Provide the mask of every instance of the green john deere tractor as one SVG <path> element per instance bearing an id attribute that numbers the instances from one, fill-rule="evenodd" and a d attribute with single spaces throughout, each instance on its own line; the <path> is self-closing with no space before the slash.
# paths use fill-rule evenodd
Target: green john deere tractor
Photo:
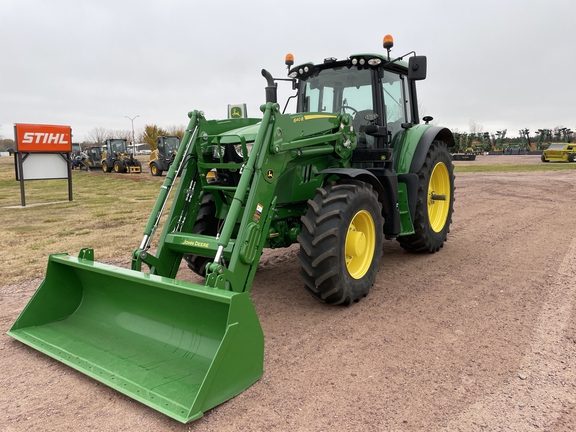
<path id="1" fill-rule="evenodd" d="M 284 248 L 298 241 L 303 285 L 312 296 L 328 304 L 350 305 L 367 295 L 379 272 L 383 239 L 396 240 L 406 251 L 431 254 L 441 249 L 449 233 L 454 199 L 454 174 L 448 147 L 455 145 L 450 129 L 419 122 L 415 84 L 426 77 L 426 57 L 413 55 L 390 59 L 391 40 L 384 39 L 388 55 L 358 54 L 344 60 L 328 59 L 319 64 L 306 63 L 296 67 L 288 56 L 289 77 L 297 96 L 297 113 L 282 114 L 277 101 L 277 80 L 266 71 L 266 102 L 261 108 L 264 117 L 209 120 L 199 111 L 190 111 L 188 127 L 160 191 L 140 245 L 132 254 L 131 270 L 95 262 L 93 249 L 82 249 L 77 257 L 64 254 L 50 256 L 46 277 L 9 332 L 12 337 L 184 423 L 199 418 L 207 410 L 240 393 L 262 377 L 264 337 L 249 293 L 263 248 Z M 205 280 L 202 285 L 176 279 L 182 259 Z M 155 252 L 150 246 L 155 232 L 160 232 Z M 162 217 L 169 198 L 173 197 L 167 218 Z"/>

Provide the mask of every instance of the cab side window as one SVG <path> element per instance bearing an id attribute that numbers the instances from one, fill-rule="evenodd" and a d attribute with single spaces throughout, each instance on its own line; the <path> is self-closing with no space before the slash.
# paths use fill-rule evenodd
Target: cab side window
<path id="1" fill-rule="evenodd" d="M 382 80 L 382 84 L 386 114 L 386 121 L 389 131 L 394 135 L 401 130 L 401 124 L 409 121 L 408 117 L 409 107 L 409 98 L 404 77 L 391 72 L 385 72 Z"/>

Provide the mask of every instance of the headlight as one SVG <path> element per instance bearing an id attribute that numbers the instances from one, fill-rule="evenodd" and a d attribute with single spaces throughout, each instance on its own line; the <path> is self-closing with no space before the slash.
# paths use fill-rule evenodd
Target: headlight
<path id="1" fill-rule="evenodd" d="M 213 145 L 213 150 L 212 157 L 215 159 L 220 159 L 220 156 L 224 157 L 224 148 L 223 146 Z"/>
<path id="2" fill-rule="evenodd" d="M 239 143 L 235 144 L 213 145 L 212 148 L 212 156 L 215 160 L 219 160 L 221 156 L 225 161 L 230 162 L 234 161 L 239 162 L 244 159 L 242 144 Z M 247 142 L 246 145 L 247 154 L 245 155 L 246 159 L 250 154 L 253 146 L 253 142 Z"/>
<path id="3" fill-rule="evenodd" d="M 236 154 L 241 158 L 245 157 L 243 155 L 243 153 L 242 144 L 235 144 L 234 147 Z M 251 143 L 246 143 L 246 147 L 247 153 L 246 157 L 249 157 L 250 154 L 253 146 L 253 142 L 249 142 Z"/>

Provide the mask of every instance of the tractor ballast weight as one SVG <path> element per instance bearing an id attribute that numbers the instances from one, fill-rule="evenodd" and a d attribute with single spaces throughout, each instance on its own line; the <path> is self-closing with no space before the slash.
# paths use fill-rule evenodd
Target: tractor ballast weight
<path id="1" fill-rule="evenodd" d="M 261 107 L 263 118 L 208 120 L 199 110 L 189 113 L 190 122 L 162 185 L 139 247 L 132 254 L 131 270 L 94 262 L 94 250 L 83 248 L 78 257 L 51 255 L 45 280 L 8 333 L 15 338 L 132 397 L 184 423 L 199 418 L 203 412 L 236 395 L 259 379 L 263 369 L 263 334 L 249 294 L 263 249 L 300 244 L 299 260 L 305 289 L 315 298 L 330 304 L 350 305 L 368 294 L 379 270 L 383 239 L 397 239 L 406 251 L 432 253 L 443 247 L 451 222 L 454 193 L 453 167 L 447 147 L 454 144 L 450 130 L 418 122 L 415 81 L 425 77 L 425 58 L 413 56 L 409 62 L 364 53 L 342 61 L 330 59 L 319 65 L 306 64 L 288 70 L 299 96 L 296 114 L 282 114 L 276 102 L 275 80 L 265 70 L 267 103 Z M 204 285 L 176 279 L 183 258 L 194 272 L 204 277 Z M 152 241 L 158 230 L 158 244 L 153 254 Z"/>

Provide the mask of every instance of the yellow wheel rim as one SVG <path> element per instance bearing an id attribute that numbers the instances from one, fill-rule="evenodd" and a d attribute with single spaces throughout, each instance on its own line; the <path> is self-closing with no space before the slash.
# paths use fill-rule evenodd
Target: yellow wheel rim
<path id="1" fill-rule="evenodd" d="M 371 265 L 374 253 L 376 233 L 373 219 L 369 212 L 362 210 L 355 214 L 348 228 L 345 243 L 345 255 L 346 267 L 350 275 L 355 279 L 360 279 L 366 274 Z"/>
<path id="2" fill-rule="evenodd" d="M 436 164 L 432 172 L 430 179 L 428 191 L 428 213 L 430 225 L 434 232 L 440 232 L 444 227 L 447 220 L 451 199 L 450 180 L 447 166 L 442 162 Z"/>

